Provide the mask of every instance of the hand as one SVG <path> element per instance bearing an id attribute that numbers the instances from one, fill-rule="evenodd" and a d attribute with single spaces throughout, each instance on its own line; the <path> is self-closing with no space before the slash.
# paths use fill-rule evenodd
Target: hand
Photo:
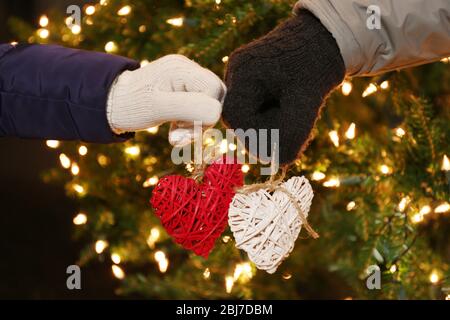
<path id="1" fill-rule="evenodd" d="M 225 86 L 215 74 L 183 56 L 179 55 L 168 55 L 145 66 L 135 71 L 126 71 L 119 76 L 110 90 L 107 110 L 109 123 L 114 132 L 119 134 L 124 132 L 144 130 L 168 122 L 172 122 L 171 131 L 169 135 L 169 141 L 175 145 L 182 145 L 190 142 L 194 138 L 193 121 L 201 121 L 204 126 L 214 126 L 220 118 L 222 107 L 222 103 L 226 90 Z"/>
<path id="2" fill-rule="evenodd" d="M 338 47 L 333 37 L 314 15 L 308 11 L 302 10 L 297 16 L 290 19 L 262 38 L 240 48 L 231 55 L 225 80 L 228 90 L 224 105 L 223 118 L 226 125 L 234 129 L 279 129 L 280 140 L 277 147 L 280 163 L 285 164 L 295 160 L 299 153 L 306 149 L 312 129 L 319 115 L 320 109 L 329 93 L 343 81 L 345 74 L 345 66 Z M 269 144 L 267 150 L 273 150 Z"/>

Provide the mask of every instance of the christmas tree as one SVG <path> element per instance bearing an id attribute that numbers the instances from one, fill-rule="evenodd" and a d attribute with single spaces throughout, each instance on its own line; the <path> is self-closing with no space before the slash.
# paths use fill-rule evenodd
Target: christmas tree
<path id="1" fill-rule="evenodd" d="M 165 232 L 149 203 L 151 192 L 161 177 L 173 173 L 189 175 L 190 166 L 175 166 L 170 159 L 171 148 L 167 141 L 167 127 L 151 128 L 125 144 L 107 145 L 90 145 L 71 142 L 47 141 L 47 147 L 55 149 L 62 166 L 44 174 L 47 182 L 65 182 L 69 195 L 78 199 L 81 209 L 74 217 L 74 231 L 78 238 L 90 243 L 80 255 L 80 266 L 99 258 L 111 266 L 111 272 L 122 282 L 116 293 L 150 298 L 198 298 L 305 299 L 309 298 L 364 299 L 450 299 L 450 248 L 450 163 L 449 159 L 450 79 L 449 61 L 445 59 L 437 63 L 371 78 L 348 79 L 330 98 L 315 131 L 315 138 L 307 151 L 289 170 L 288 175 L 304 175 L 312 181 L 315 195 L 309 221 L 321 235 L 316 241 L 303 231 L 292 254 L 273 275 L 257 270 L 244 253 L 236 249 L 231 232 L 226 230 L 208 259 L 198 257 L 176 245 Z M 141 61 L 141 65 L 169 53 L 183 54 L 222 76 L 230 53 L 240 45 L 266 33 L 289 16 L 295 0 L 258 0 L 249 2 L 232 0 L 133 0 L 103 0 L 81 8 L 81 24 L 58 12 L 45 13 L 34 27 L 14 18 L 9 21 L 19 40 L 31 43 L 49 43 L 122 55 Z M 243 165 L 247 184 L 264 181 L 256 166 Z M 381 272 L 381 290 L 368 290 L 366 280 L 374 268 Z"/>

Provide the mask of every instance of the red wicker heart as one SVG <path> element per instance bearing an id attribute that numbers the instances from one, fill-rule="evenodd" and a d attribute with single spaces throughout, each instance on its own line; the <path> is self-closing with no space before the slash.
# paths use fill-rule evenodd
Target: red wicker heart
<path id="1" fill-rule="evenodd" d="M 166 230 L 178 244 L 200 256 L 207 258 L 214 246 L 216 240 L 223 232 L 227 224 L 229 206 L 235 193 L 235 188 L 243 185 L 243 176 L 240 164 L 224 164 L 215 162 L 204 171 L 203 183 L 199 184 L 193 179 L 175 175 L 162 178 L 153 191 L 151 203 Z"/>

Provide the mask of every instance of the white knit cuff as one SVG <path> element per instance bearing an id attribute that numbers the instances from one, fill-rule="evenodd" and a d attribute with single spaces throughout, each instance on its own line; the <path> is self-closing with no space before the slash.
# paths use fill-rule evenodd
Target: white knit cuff
<path id="1" fill-rule="evenodd" d="M 106 114 L 107 112 L 107 119 L 110 127 L 113 132 L 119 135 L 124 133 L 115 126 L 112 119 L 113 109 L 113 99 L 115 88 L 118 78 L 116 78 L 112 84 L 108 94 L 107 103 Z"/>
<path id="2" fill-rule="evenodd" d="M 121 134 L 141 130 L 146 127 L 151 117 L 150 113 L 151 109 L 150 93 L 151 88 L 144 86 L 140 83 L 132 80 L 131 71 L 126 71 L 116 79 L 110 89 L 107 102 L 107 118 L 112 131 L 117 134 Z"/>

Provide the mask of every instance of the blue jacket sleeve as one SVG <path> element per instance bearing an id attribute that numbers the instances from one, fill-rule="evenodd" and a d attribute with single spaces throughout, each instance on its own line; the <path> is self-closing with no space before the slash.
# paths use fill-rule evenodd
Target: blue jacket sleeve
<path id="1" fill-rule="evenodd" d="M 102 53 L 85 51 L 50 45 L 20 45 L 14 46 L 6 44 L 0 46 L 0 136 L 11 137 L 69 140 L 79 140 L 87 142 L 100 143 L 120 142 L 132 137 L 133 134 L 117 135 L 112 132 L 107 121 L 106 110 L 106 105 L 109 89 L 117 76 L 125 70 L 133 70 L 139 68 L 139 63 L 122 57 Z"/>

